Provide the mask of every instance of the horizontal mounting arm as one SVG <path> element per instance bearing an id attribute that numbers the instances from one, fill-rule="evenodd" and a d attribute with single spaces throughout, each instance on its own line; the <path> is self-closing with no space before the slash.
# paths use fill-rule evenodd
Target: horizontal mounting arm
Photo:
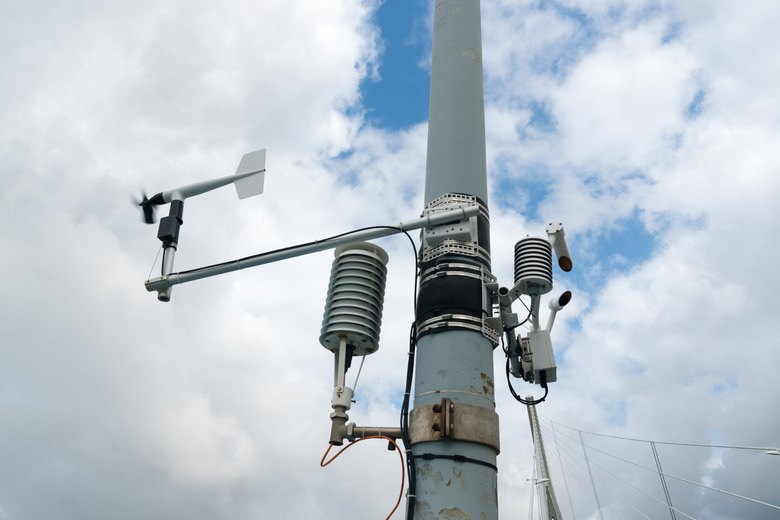
<path id="1" fill-rule="evenodd" d="M 478 205 L 461 208 L 454 208 L 450 212 L 433 214 L 400 223 L 394 226 L 389 226 L 348 233 L 344 235 L 311 243 L 268 252 L 207 267 L 176 273 L 148 280 L 144 283 L 148 292 L 159 291 L 175 285 L 287 259 L 336 248 L 341 245 L 357 241 L 364 241 L 388 236 L 399 233 L 466 219 L 478 215 L 480 210 Z"/>

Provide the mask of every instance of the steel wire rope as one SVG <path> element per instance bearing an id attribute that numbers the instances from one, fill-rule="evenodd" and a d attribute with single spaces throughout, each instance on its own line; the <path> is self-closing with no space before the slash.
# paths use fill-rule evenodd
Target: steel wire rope
<path id="1" fill-rule="evenodd" d="M 165 247 L 161 245 L 158 249 L 158 250 L 152 265 L 148 276 L 147 279 L 151 279 L 151 276 L 158 259 L 159 259 L 160 254 L 163 250 L 164 248 Z"/>
<path id="2" fill-rule="evenodd" d="M 761 501 L 748 497 L 700 483 L 667 473 L 627 460 L 594 447 L 588 446 L 592 450 L 598 451 L 606 455 L 622 461 L 636 466 L 647 471 L 703 488 L 721 493 L 754 503 L 780 510 L 780 506 Z"/>
<path id="3" fill-rule="evenodd" d="M 579 448 L 582 446 L 579 439 L 575 439 L 569 436 L 562 432 L 559 432 L 561 436 L 565 437 L 574 442 L 577 447 L 576 449 L 568 444 L 563 444 L 566 448 L 570 450 L 576 456 L 576 460 L 580 461 L 584 461 L 585 459 Z M 587 473 L 587 468 L 585 464 L 580 463 L 580 467 Z"/>
<path id="4" fill-rule="evenodd" d="M 361 356 L 361 361 L 353 385 L 353 395 L 357 394 L 356 393 L 357 386 L 359 379 L 364 363 L 366 357 L 366 353 Z M 346 383 L 344 383 L 345 385 L 346 387 Z"/>
<path id="5" fill-rule="evenodd" d="M 582 451 L 582 445 L 579 439 L 575 439 L 562 432 L 556 432 L 573 442 L 570 444 L 562 443 L 570 459 L 579 467 L 578 478 L 574 481 L 584 483 L 575 490 L 578 504 L 584 504 L 595 498 L 593 488 L 587 490 L 585 482 L 589 482 L 593 479 L 590 475 L 590 471 L 587 467 L 587 460 Z M 539 422 L 541 434 L 545 437 L 544 432 L 553 427 L 552 423 L 548 424 L 541 420 Z M 597 509 L 601 508 L 596 498 L 595 505 Z M 557 434 L 556 436 L 556 445 L 557 443 Z"/>
<path id="6" fill-rule="evenodd" d="M 554 426 L 551 423 L 550 428 L 552 430 L 553 444 L 554 444 L 558 462 L 561 471 L 569 505 L 569 508 L 572 514 L 573 520 L 576 520 L 576 514 L 575 514 L 571 498 L 571 495 L 568 483 L 568 479 L 566 477 L 566 472 L 563 463 L 560 451 L 560 447 L 557 441 L 557 437 Z M 542 427 L 540 422 L 540 429 Z"/>
<path id="7" fill-rule="evenodd" d="M 587 499 L 592 498 L 592 495 L 586 487 L 585 482 L 589 479 L 585 468 L 581 466 L 579 467 L 575 467 L 570 470 L 570 476 L 574 476 L 574 485 L 568 484 L 567 488 L 570 498 L 573 494 L 574 498 L 571 502 L 570 509 L 575 510 L 573 503 L 579 504 L 584 503 Z"/>
<path id="8" fill-rule="evenodd" d="M 575 486 L 571 488 L 577 496 L 577 502 L 580 503 L 583 497 L 592 497 L 592 492 L 587 491 L 584 482 L 588 480 L 588 473 L 584 461 L 579 441 L 576 442 L 577 449 L 566 443 L 559 443 L 558 446 L 563 447 L 562 453 L 566 456 L 561 458 L 561 464 L 563 465 L 565 461 L 569 461 L 565 464 L 574 475 Z"/>
<path id="9" fill-rule="evenodd" d="M 405 464 L 402 452 L 400 448 L 392 438 L 382 435 L 374 435 L 376 436 L 371 436 L 360 438 L 348 444 L 339 450 L 332 458 L 325 462 L 325 460 L 334 444 L 329 444 L 327 449 L 320 462 L 320 467 L 326 467 L 350 447 L 364 440 L 373 439 L 386 439 L 391 443 L 398 452 L 401 462 L 402 476 L 401 487 L 397 501 L 394 507 L 385 520 L 389 520 L 395 512 L 400 504 L 402 498 L 405 481 Z"/>
<path id="10" fill-rule="evenodd" d="M 592 492 L 586 489 L 585 482 L 589 479 L 586 467 L 583 462 L 584 458 L 580 448 L 582 447 L 577 439 L 576 443 L 577 449 L 566 443 L 560 443 L 556 431 L 553 440 L 556 447 L 556 451 L 560 453 L 560 446 L 565 447 L 563 452 L 566 456 L 566 460 L 572 462 L 565 465 L 569 467 L 571 473 L 573 473 L 575 486 L 569 486 L 568 479 L 564 479 L 566 482 L 566 489 L 572 516 L 576 518 L 574 502 L 578 505 L 586 503 L 590 499 L 592 499 Z M 540 432 L 543 438 L 549 439 L 549 435 L 544 434 L 552 427 L 539 420 Z M 562 455 L 559 459 L 562 470 L 564 465 L 564 459 Z M 576 500 L 572 500 L 572 491 Z"/>
<path id="11" fill-rule="evenodd" d="M 547 467 L 550 474 L 549 476 L 555 488 L 559 489 L 566 486 L 556 485 L 564 481 L 562 477 L 560 460 L 556 456 L 556 454 L 550 452 L 549 447 L 554 444 L 544 434 L 541 430 L 541 424 L 540 427 L 540 432 L 544 446 L 544 452 L 548 462 Z"/>
<path id="12" fill-rule="evenodd" d="M 659 471 L 628 460 L 595 447 L 583 441 L 582 444 L 584 447 L 596 452 L 598 452 L 623 462 L 634 465 L 657 475 L 661 476 L 664 474 Z M 665 503 L 659 499 L 652 497 L 656 500 L 668 507 L 672 514 L 677 511 L 672 505 L 668 496 L 668 492 L 664 489 L 667 500 Z M 595 465 L 606 471 L 606 469 L 596 463 L 595 461 L 591 461 L 591 464 Z M 549 421 L 553 424 L 558 424 L 551 421 Z M 601 482 L 600 480 L 600 485 L 605 485 Z M 562 427 L 566 425 L 558 425 Z M 567 436 L 567 435 L 562 433 L 562 435 Z M 619 477 L 618 477 L 613 474 L 617 479 Z M 574 428 L 568 427 L 568 428 L 572 429 Z"/>
<path id="13" fill-rule="evenodd" d="M 633 509 L 647 520 L 651 520 L 651 518 L 649 517 L 640 510 L 630 502 L 613 489 L 602 482 L 600 483 L 602 487 L 611 493 L 619 500 L 627 505 Z"/>
<path id="14" fill-rule="evenodd" d="M 586 442 L 583 442 L 584 446 L 589 449 L 603 454 L 626 463 L 631 464 L 646 470 L 660 476 L 661 473 L 657 470 L 652 469 L 635 462 L 625 459 L 598 448 Z M 576 440 L 562 432 L 561 431 L 561 435 L 570 439 L 574 441 Z M 579 444 L 579 441 L 575 441 Z"/>
<path id="15" fill-rule="evenodd" d="M 558 506 L 562 509 L 561 514 L 567 517 L 571 516 L 576 518 L 571 503 L 570 496 L 570 492 L 568 488 L 567 482 L 562 473 L 560 463 L 548 457 L 548 463 L 549 477 L 551 482 L 551 486 L 555 491 L 556 496 L 558 499 Z M 560 501 L 561 492 L 564 492 L 569 499 L 568 503 Z M 571 515 L 564 515 L 564 510 L 567 509 Z M 545 449 L 546 453 L 549 450 Z"/>
<path id="16" fill-rule="evenodd" d="M 739 446 L 735 445 L 708 444 L 698 443 L 691 443 L 668 441 L 649 440 L 601 433 L 582 430 L 551 420 L 551 418 L 543 417 L 552 423 L 565 428 L 586 434 L 636 442 L 651 443 L 667 445 L 713 448 L 743 450 L 768 451 L 778 450 L 777 447 Z"/>
<path id="17" fill-rule="evenodd" d="M 594 462 L 591 462 L 592 465 L 600 469 L 606 473 L 617 479 L 636 490 L 666 507 L 672 507 L 666 503 L 662 500 L 646 492 L 640 488 L 632 484 L 621 477 L 611 472 L 599 464 Z M 672 508 L 677 512 L 685 516 L 691 520 L 697 520 L 695 518 L 676 508 Z"/>
<path id="18" fill-rule="evenodd" d="M 654 458 L 667 502 L 669 504 L 670 514 L 672 520 L 677 520 L 673 509 L 671 505 L 672 503 L 670 493 L 665 479 L 660 460 L 655 444 L 656 443 L 650 442 Z"/>
<path id="19" fill-rule="evenodd" d="M 650 518 L 631 502 L 622 496 L 616 491 L 611 487 L 604 483 L 601 479 L 597 479 L 600 487 L 602 487 L 614 495 L 619 500 L 627 505 L 633 509 L 642 516 L 648 520 L 650 520 Z M 584 473 L 580 473 L 578 481 L 584 481 L 588 476 Z M 583 455 L 578 451 L 574 453 L 578 459 L 582 459 Z M 586 496 L 590 496 L 589 494 L 582 491 Z M 584 472 L 584 467 L 580 466 L 580 467 Z M 582 490 L 585 486 L 583 483 Z"/>
<path id="20" fill-rule="evenodd" d="M 720 449 L 748 450 L 759 451 L 772 451 L 778 448 L 747 446 L 741 446 L 718 444 L 688 443 L 669 441 L 653 441 L 642 439 L 600 433 L 581 430 L 553 421 L 547 417 L 543 417 L 548 421 L 559 426 L 583 433 L 596 436 L 649 444 L 658 444 L 680 446 L 713 448 Z M 586 445 L 590 448 L 627 463 L 632 464 L 661 476 L 670 478 L 696 486 L 737 498 L 753 503 L 780 510 L 780 506 L 721 489 L 710 486 L 656 470 L 642 465 L 616 456 L 598 449 L 592 446 Z M 681 512 L 669 504 L 665 504 L 674 511 Z"/>

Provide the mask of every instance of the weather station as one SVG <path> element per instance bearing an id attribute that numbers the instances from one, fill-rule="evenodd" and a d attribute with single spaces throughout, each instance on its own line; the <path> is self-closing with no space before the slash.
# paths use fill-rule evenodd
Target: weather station
<path id="1" fill-rule="evenodd" d="M 499 417 L 495 410 L 493 353 L 500 344 L 506 359 L 504 370 L 511 393 L 521 404 L 536 405 L 548 396 L 548 385 L 558 379 L 550 333 L 557 313 L 572 299 L 569 290 L 549 300 L 547 323 L 542 327 L 542 297 L 552 291 L 554 258 L 562 271 L 570 271 L 572 263 L 561 222 L 549 223 L 544 237 L 525 236 L 514 247 L 514 280 L 503 287 L 491 272 L 490 221 L 488 206 L 481 49 L 480 4 L 478 0 L 436 1 L 434 16 L 428 143 L 425 179 L 425 204 L 421 216 L 398 223 L 364 228 L 309 242 L 185 271 L 174 272 L 174 256 L 180 242 L 184 200 L 233 183 L 241 200 L 262 193 L 266 168 L 265 149 L 243 155 L 235 174 L 164 191 L 138 201 L 146 222 L 152 224 L 156 207 L 170 204 L 169 214 L 160 220 L 157 237 L 162 243 L 163 258 L 160 276 L 147 280 L 144 287 L 161 301 L 170 303 L 175 285 L 326 250 L 335 250 L 319 340 L 334 356 L 329 441 L 331 447 L 375 437 L 387 439 L 399 453 L 408 477 L 406 519 L 498 518 L 497 482 L 499 443 Z M 397 426 L 360 426 L 348 420 L 355 386 L 347 386 L 347 373 L 358 356 L 362 361 L 379 348 L 388 254 L 370 240 L 411 231 L 420 231 L 420 249 L 415 248 L 417 277 L 415 319 L 411 326 L 403 401 Z M 510 376 L 541 386 L 545 394 L 539 398 L 521 398 L 512 387 Z M 439 486 L 442 474 L 460 480 L 457 486 Z M 520 301 L 525 309 L 519 316 L 512 307 Z"/>

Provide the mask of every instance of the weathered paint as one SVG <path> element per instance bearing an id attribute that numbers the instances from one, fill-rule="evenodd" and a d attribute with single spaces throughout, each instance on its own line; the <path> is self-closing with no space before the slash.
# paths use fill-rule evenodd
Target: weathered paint
<path id="1" fill-rule="evenodd" d="M 439 514 L 442 519 L 449 520 L 471 520 L 473 514 L 464 512 L 457 508 L 449 508 L 440 510 Z"/>

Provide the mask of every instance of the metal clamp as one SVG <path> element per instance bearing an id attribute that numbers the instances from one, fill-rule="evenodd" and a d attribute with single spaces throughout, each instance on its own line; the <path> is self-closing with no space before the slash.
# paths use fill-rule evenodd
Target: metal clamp
<path id="1" fill-rule="evenodd" d="M 445 255 L 452 254 L 477 258 L 487 265 L 491 262 L 488 243 L 487 223 L 489 219 L 486 207 L 474 196 L 461 194 L 447 193 L 428 203 L 422 216 L 445 214 L 459 209 L 477 206 L 480 208 L 479 215 L 470 217 L 466 220 L 458 220 L 433 227 L 425 228 L 422 233 L 421 261 L 425 263 Z M 485 236 L 481 236 L 480 227 L 483 227 L 482 232 Z"/>
<path id="2" fill-rule="evenodd" d="M 418 339 L 428 334 L 432 333 L 458 329 L 479 332 L 493 343 L 494 347 L 500 343 L 500 333 L 488 324 L 485 318 L 477 318 L 472 316 L 460 314 L 444 314 L 429 319 L 418 324 L 416 338 Z"/>
<path id="3" fill-rule="evenodd" d="M 412 445 L 422 442 L 437 441 L 444 439 L 476 443 L 491 446 L 498 454 L 500 451 L 498 414 L 491 409 L 478 406 L 452 402 L 450 398 L 443 398 L 441 403 L 416 407 L 410 413 L 410 440 Z"/>

